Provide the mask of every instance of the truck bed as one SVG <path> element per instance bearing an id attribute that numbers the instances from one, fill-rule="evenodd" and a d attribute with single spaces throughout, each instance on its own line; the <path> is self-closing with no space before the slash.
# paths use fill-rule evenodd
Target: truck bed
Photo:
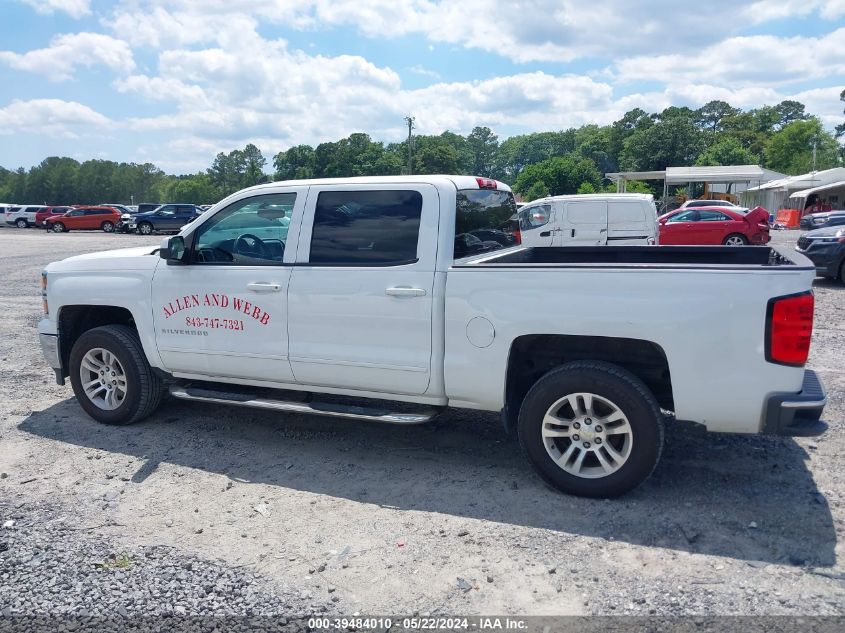
<path id="1" fill-rule="evenodd" d="M 515 248 L 471 258 L 455 264 L 455 267 L 600 267 L 701 268 L 728 269 L 758 267 L 790 267 L 792 271 L 812 268 L 811 262 L 802 256 L 787 249 L 775 247 L 752 246 L 738 247 L 712 246 L 581 246 L 577 247 L 535 247 Z"/>

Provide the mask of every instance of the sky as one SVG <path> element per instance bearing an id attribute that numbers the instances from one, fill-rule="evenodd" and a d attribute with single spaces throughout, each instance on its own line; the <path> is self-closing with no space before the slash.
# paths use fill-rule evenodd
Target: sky
<path id="1" fill-rule="evenodd" d="M 744 109 L 798 99 L 830 129 L 845 120 L 839 95 L 845 86 L 845 0 L 711 0 L 697 3 L 661 0 L 225 0 L 0 0 L 0 167 L 29 167 L 52 155 L 154 163 L 169 173 L 191 173 L 207 168 L 217 153 L 255 143 L 268 158 L 298 143 L 314 145 L 363 131 L 387 143 L 406 136 L 404 116 L 414 116 L 418 134 L 437 134 L 447 129 L 464 135 L 478 125 L 491 127 L 501 140 L 514 134 L 610 123 L 635 106 L 651 112 L 673 105 L 696 108 L 716 98 Z"/>

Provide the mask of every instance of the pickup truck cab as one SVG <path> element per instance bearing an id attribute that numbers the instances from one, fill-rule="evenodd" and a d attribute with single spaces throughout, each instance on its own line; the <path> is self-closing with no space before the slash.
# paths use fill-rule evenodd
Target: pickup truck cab
<path id="1" fill-rule="evenodd" d="M 813 320 L 813 265 L 800 254 L 767 248 L 612 246 L 567 248 L 530 248 L 477 239 L 481 253 L 464 252 L 473 245 L 459 236 L 502 226 L 517 211 L 510 188 L 498 181 L 464 176 L 405 176 L 277 182 L 256 186 L 231 195 L 158 247 L 147 246 L 77 256 L 48 265 L 42 279 L 45 315 L 39 326 L 42 349 L 60 384 L 68 377 L 82 409 L 99 422 L 124 425 L 152 415 L 165 392 L 184 400 L 406 424 L 425 423 L 446 406 L 499 412 L 506 428 L 515 430 L 529 460 L 544 479 L 567 493 L 602 497 L 622 494 L 649 477 L 662 451 L 664 409 L 713 431 L 813 435 L 823 432 L 824 391 L 814 372 L 805 369 Z M 323 394 L 344 395 L 356 404 L 341 404 Z"/>
<path id="2" fill-rule="evenodd" d="M 521 244 L 532 247 L 555 246 L 638 245 L 654 245 L 658 238 L 657 212 L 652 196 L 648 194 L 622 194 L 593 194 L 557 196 L 540 199 L 527 204 L 519 210 L 519 227 Z"/>

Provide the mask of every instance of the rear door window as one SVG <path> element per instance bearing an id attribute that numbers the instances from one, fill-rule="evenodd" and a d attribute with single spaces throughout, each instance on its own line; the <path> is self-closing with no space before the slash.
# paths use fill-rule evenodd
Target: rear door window
<path id="1" fill-rule="evenodd" d="M 511 192 L 495 189 L 466 189 L 456 191 L 456 215 L 454 253 L 454 259 L 508 247 L 504 244 L 491 240 L 482 241 L 476 237 L 475 232 L 485 229 L 500 231 L 512 236 L 520 230 L 520 216 L 517 212 L 517 207 Z M 517 243 L 515 237 L 512 242 Z"/>
<path id="2" fill-rule="evenodd" d="M 310 247 L 309 263 L 324 265 L 355 266 L 408 264 L 416 261 L 423 200 L 420 192 L 411 190 L 381 190 L 377 191 L 324 191 L 319 194 L 316 205 Z"/>

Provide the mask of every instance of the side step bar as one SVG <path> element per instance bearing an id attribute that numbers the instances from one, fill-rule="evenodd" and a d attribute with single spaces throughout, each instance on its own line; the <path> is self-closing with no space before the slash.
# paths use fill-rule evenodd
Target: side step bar
<path id="1" fill-rule="evenodd" d="M 430 409 L 420 412 L 410 413 L 392 412 L 386 409 L 319 402 L 298 402 L 255 397 L 247 394 L 206 389 L 182 385 L 171 385 L 169 391 L 174 398 L 191 401 L 242 406 L 252 408 L 261 409 L 362 420 L 402 425 L 413 425 L 427 423 L 440 412 L 436 409 Z"/>

